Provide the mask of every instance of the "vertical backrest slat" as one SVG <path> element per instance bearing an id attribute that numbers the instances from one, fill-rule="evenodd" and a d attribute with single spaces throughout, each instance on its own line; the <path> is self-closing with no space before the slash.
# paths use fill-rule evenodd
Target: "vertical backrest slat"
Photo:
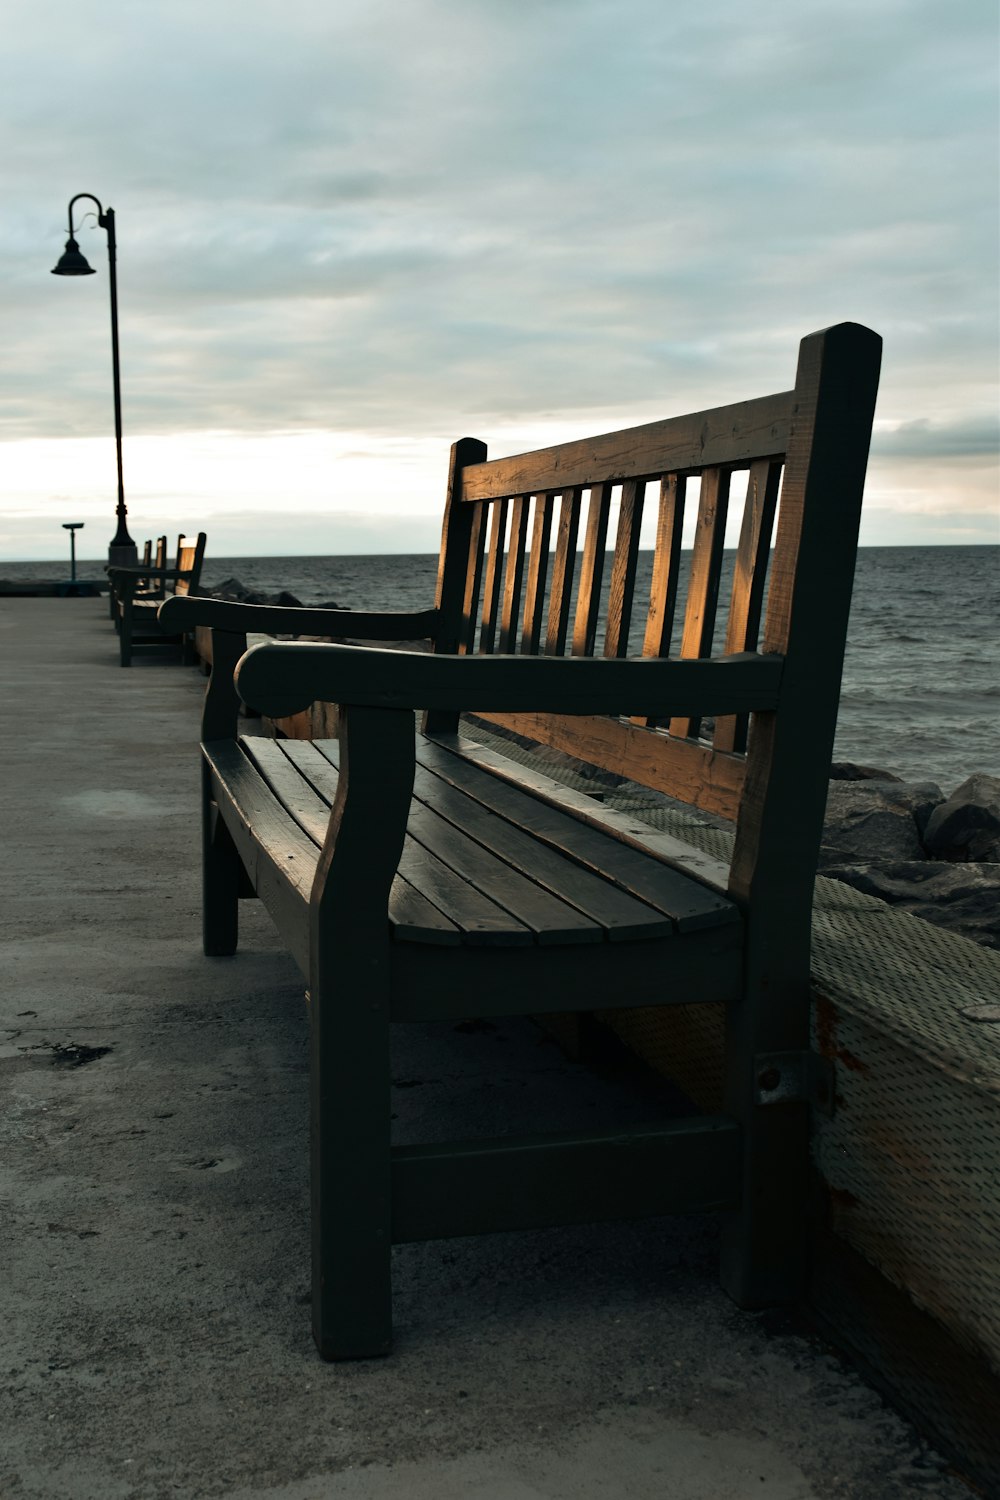
<path id="1" fill-rule="evenodd" d="M 490 533 L 487 552 L 482 623 L 479 648 L 481 653 L 494 653 L 498 620 L 504 549 L 508 508 L 508 501 L 503 499 L 491 505 Z"/>
<path id="2" fill-rule="evenodd" d="M 751 465 L 738 549 L 735 563 L 724 653 L 731 654 L 755 650 L 759 639 L 761 612 L 766 583 L 768 558 L 780 483 L 782 463 L 764 460 Z M 743 752 L 747 744 L 748 717 L 744 715 L 728 715 L 717 718 L 713 738 L 713 745 L 716 750 Z"/>
<path id="3" fill-rule="evenodd" d="M 563 655 L 565 651 L 572 594 L 582 494 L 580 486 L 562 493 L 559 524 L 554 558 L 545 651 L 549 655 Z"/>
<path id="4" fill-rule="evenodd" d="M 684 475 L 666 474 L 661 479 L 649 603 L 642 650 L 643 657 L 665 658 L 669 656 L 676 610 L 686 492 L 686 479 Z M 663 721 L 657 717 L 641 716 L 633 719 L 635 723 L 654 727 Z"/>
<path id="5" fill-rule="evenodd" d="M 505 571 L 499 648 L 501 653 L 511 653 L 515 650 L 517 626 L 522 588 L 529 516 L 530 495 L 520 495 L 513 500 Z"/>
<path id="6" fill-rule="evenodd" d="M 522 654 L 538 654 L 544 608 L 554 496 L 552 492 L 536 495 L 530 549 L 521 649 Z"/>
<path id="7" fill-rule="evenodd" d="M 670 474 L 663 476 L 661 483 L 649 606 L 643 644 L 643 656 L 661 658 L 669 656 L 676 606 L 686 488 L 686 477 Z"/>
<path id="8" fill-rule="evenodd" d="M 155 554 L 154 567 L 161 569 L 166 568 L 167 564 L 167 537 L 165 534 L 157 538 Z"/>
<path id="9" fill-rule="evenodd" d="M 698 658 L 710 655 L 714 632 L 723 554 L 731 471 L 714 467 L 705 470 L 702 475 L 698 514 L 680 653 L 681 658 Z M 699 717 L 672 717 L 669 727 L 671 735 L 696 738 L 700 727 Z"/>
<path id="10" fill-rule="evenodd" d="M 603 655 L 610 658 L 623 658 L 627 654 L 631 620 L 641 521 L 645 488 L 645 480 L 630 479 L 623 484 L 609 593 L 607 625 Z"/>
<path id="11" fill-rule="evenodd" d="M 608 481 L 591 487 L 584 547 L 581 563 L 580 580 L 572 646 L 572 656 L 588 656 L 593 654 L 600 613 L 601 591 L 612 489 L 612 483 Z"/>
<path id="12" fill-rule="evenodd" d="M 458 645 L 459 654 L 467 654 L 475 650 L 475 639 L 479 616 L 479 605 L 484 559 L 485 525 L 487 505 L 478 504 L 473 507 L 469 548 L 469 563 L 463 600 L 463 611 L 462 628 Z"/>

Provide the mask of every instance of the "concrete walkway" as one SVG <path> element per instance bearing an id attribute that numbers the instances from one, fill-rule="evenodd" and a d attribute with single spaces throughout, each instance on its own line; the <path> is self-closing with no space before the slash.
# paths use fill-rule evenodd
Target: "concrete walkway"
<path id="1" fill-rule="evenodd" d="M 1 599 L 4 979 L 0 1023 L 0 1185 L 3 1241 L 0 1478 L 1 1500 L 184 1500 L 221 1495 L 237 1500 L 701 1500 L 968 1497 L 966 1485 L 832 1352 L 772 1318 L 739 1313 L 716 1287 L 714 1225 L 666 1220 L 400 1247 L 395 1253 L 397 1347 L 386 1361 L 324 1366 L 308 1330 L 305 1020 L 302 982 L 257 903 L 247 903 L 239 956 L 209 961 L 200 954 L 196 742 L 202 679 L 193 669 L 149 656 L 122 672 L 104 600 Z M 662 1105 L 657 1089 L 611 1067 L 601 1076 L 572 1064 L 531 1026 L 417 1029 L 402 1035 L 394 1068 L 399 1132 L 411 1140 L 458 1127 L 467 1135 L 608 1115 L 631 1121 Z"/>

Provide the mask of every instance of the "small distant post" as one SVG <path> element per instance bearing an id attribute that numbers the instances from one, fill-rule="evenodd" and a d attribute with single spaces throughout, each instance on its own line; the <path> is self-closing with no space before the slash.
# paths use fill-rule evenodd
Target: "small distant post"
<path id="1" fill-rule="evenodd" d="M 75 584 L 76 580 L 75 534 L 75 530 L 82 529 L 85 523 L 63 523 L 63 529 L 70 531 L 71 563 L 71 571 L 70 582 Z"/>

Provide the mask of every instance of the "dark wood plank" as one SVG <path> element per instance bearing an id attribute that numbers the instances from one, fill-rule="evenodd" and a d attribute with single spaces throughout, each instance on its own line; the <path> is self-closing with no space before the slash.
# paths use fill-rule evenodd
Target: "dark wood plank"
<path id="1" fill-rule="evenodd" d="M 764 461 L 751 466 L 735 565 L 724 652 L 728 654 L 757 649 L 761 612 L 765 589 L 770 545 L 778 497 L 782 467 L 780 463 Z M 741 752 L 746 749 L 748 722 L 747 715 L 728 715 L 717 718 L 713 735 L 713 746 L 719 750 Z"/>
<path id="2" fill-rule="evenodd" d="M 484 653 L 494 652 L 499 619 L 508 508 L 508 501 L 504 499 L 490 507 L 490 528 L 487 552 L 483 610 L 479 650 Z"/>
<path id="3" fill-rule="evenodd" d="M 706 469 L 702 475 L 697 522 L 680 652 L 682 659 L 703 658 L 711 654 L 720 584 L 730 483 L 730 470 Z M 671 717 L 669 724 L 671 736 L 696 739 L 700 726 L 700 715 Z"/>
<path id="4" fill-rule="evenodd" d="M 622 487 L 616 542 L 612 568 L 607 609 L 604 655 L 610 658 L 622 658 L 627 657 L 645 486 L 645 482 L 632 479 L 625 482 Z"/>
<path id="5" fill-rule="evenodd" d="M 404 844 L 388 909 L 396 940 L 451 943 L 529 945 L 533 941 L 531 932 L 502 908 L 474 888 L 407 835 Z M 339 754 L 336 742 L 281 741 L 276 743 L 325 803 L 332 803 L 337 791 Z"/>
<path id="6" fill-rule="evenodd" d="M 515 649 L 523 579 L 529 515 L 529 495 L 515 497 L 511 505 L 511 518 L 504 581 L 499 648 L 501 653 L 513 653 Z"/>
<path id="7" fill-rule="evenodd" d="M 474 508 L 470 540 L 470 565 L 466 581 L 463 603 L 463 622 L 458 648 L 463 655 L 475 650 L 483 572 L 486 531 L 487 506 L 481 505 Z"/>
<path id="8" fill-rule="evenodd" d="M 526 797 L 527 807 L 511 808 L 510 803 L 517 800 L 516 788 L 502 787 L 498 799 L 476 799 L 467 795 L 460 778 L 435 775 L 433 770 L 418 763 L 414 784 L 415 796 L 517 871 L 585 915 L 603 929 L 609 942 L 669 935 L 673 926 L 663 913 L 636 899 L 604 878 L 601 871 L 567 859 L 561 851 L 542 838 L 532 836 L 535 809 Z M 472 774 L 488 781 L 488 775 L 472 766 Z M 518 815 L 526 813 L 529 821 L 522 822 Z M 552 818 L 553 809 L 543 809 Z"/>
<path id="9" fill-rule="evenodd" d="M 412 808 L 408 828 L 413 838 L 446 864 L 458 875 L 501 906 L 532 932 L 539 944 L 598 943 L 604 938 L 600 926 L 500 860 L 487 849 L 428 807 L 415 801 Z"/>
<path id="10" fill-rule="evenodd" d="M 251 884 L 270 911 L 302 973 L 309 976 L 309 899 L 320 853 L 270 791 L 234 742 L 220 742 L 202 748 L 210 775 L 212 793 L 242 861 Z"/>
<path id="11" fill-rule="evenodd" d="M 521 653 L 533 655 L 538 653 L 544 608 L 554 496 L 546 492 L 535 497 L 521 644 Z"/>
<path id="12" fill-rule="evenodd" d="M 686 477 L 670 474 L 661 478 L 652 576 L 649 602 L 643 642 L 643 656 L 662 658 L 669 656 L 674 625 L 682 547 L 682 534 L 685 509 Z M 634 722 L 646 724 L 651 727 L 663 722 L 662 717 L 648 716 L 636 718 Z"/>
<path id="13" fill-rule="evenodd" d="M 473 1008 L 481 1016 L 542 1015 L 591 1010 L 600 1012 L 648 1005 L 653 997 L 658 1006 L 738 1001 L 742 969 L 742 927 L 737 925 L 693 931 L 683 935 L 622 945 L 607 943 L 536 946 L 529 949 L 510 946 L 463 948 L 461 985 L 456 985 L 451 961 L 445 950 L 417 944 L 392 944 L 392 957 L 397 978 L 393 1004 L 393 1018 L 403 1021 L 463 1020 Z"/>
<path id="14" fill-rule="evenodd" d="M 482 748 L 467 740 L 445 744 L 422 739 L 417 746 L 418 778 L 422 770 L 436 774 L 515 826 L 530 830 L 534 840 L 614 884 L 670 919 L 671 927 L 681 932 L 738 921 L 738 914 L 730 901 L 667 864 L 606 833 L 495 774 L 498 752 L 491 752 L 491 764 L 481 760 Z M 579 811 L 600 811 L 581 793 L 565 801 Z M 551 791 L 566 792 L 545 778 L 541 778 Z M 510 764 L 515 776 L 524 769 Z"/>
<path id="15" fill-rule="evenodd" d="M 462 500 L 471 501 L 619 481 L 632 477 L 658 476 L 668 472 L 695 472 L 712 465 L 746 466 L 751 460 L 785 453 L 792 409 L 791 391 L 608 434 L 578 440 L 469 467 L 463 471 Z"/>
<path id="16" fill-rule="evenodd" d="M 732 1122 L 722 1117 L 697 1117 L 626 1131 L 612 1137 L 596 1132 L 398 1147 L 392 1153 L 392 1240 L 396 1242 L 669 1214 L 723 1210 L 737 1205 L 739 1181 L 738 1133 Z"/>
<path id="17" fill-rule="evenodd" d="M 276 797 L 301 828 L 320 847 L 325 840 L 339 775 L 309 741 L 283 741 L 247 736 L 241 742 L 245 755 L 255 764 Z M 433 902 L 433 873 L 427 878 L 422 868 L 424 859 L 405 847 L 391 891 L 387 911 L 394 935 L 407 940 L 455 945 L 461 941 L 460 929 L 438 902 Z M 326 796 L 320 791 L 318 783 L 325 785 Z M 323 767 L 330 776 L 324 779 Z"/>
<path id="18" fill-rule="evenodd" d="M 582 492 L 579 486 L 564 493 L 561 498 L 560 517 L 554 559 L 545 652 L 550 655 L 563 655 L 565 651 L 572 596 Z"/>
<path id="19" fill-rule="evenodd" d="M 743 757 L 714 751 L 712 747 L 685 740 L 668 740 L 664 734 L 613 718 L 595 717 L 581 718 L 542 712 L 496 712 L 476 710 L 476 716 L 488 723 L 493 722 L 540 743 L 549 745 L 587 762 L 730 819 L 736 819 L 747 769 Z"/>
<path id="20" fill-rule="evenodd" d="M 589 656 L 593 654 L 600 614 L 601 594 L 611 499 L 613 486 L 608 482 L 593 486 L 590 494 L 584 545 L 580 568 L 580 579 L 571 653 L 575 656 Z"/>

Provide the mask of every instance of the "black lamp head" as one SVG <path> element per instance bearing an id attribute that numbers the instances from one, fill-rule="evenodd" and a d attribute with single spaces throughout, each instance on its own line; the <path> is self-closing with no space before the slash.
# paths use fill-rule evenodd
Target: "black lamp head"
<path id="1" fill-rule="evenodd" d="M 56 266 L 52 270 L 51 274 L 67 276 L 75 276 L 95 274 L 94 270 L 80 251 L 76 240 L 71 236 L 66 243 L 66 247 Z"/>

